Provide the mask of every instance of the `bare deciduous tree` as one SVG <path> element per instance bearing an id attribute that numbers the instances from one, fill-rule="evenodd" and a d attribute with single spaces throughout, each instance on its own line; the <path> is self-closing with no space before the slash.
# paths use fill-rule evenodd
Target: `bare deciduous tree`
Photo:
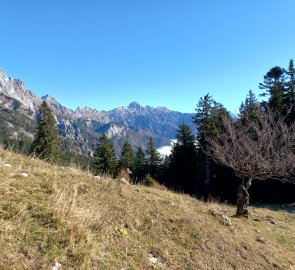
<path id="1" fill-rule="evenodd" d="M 223 119 L 224 128 L 224 132 L 212 138 L 207 138 L 208 142 L 208 152 L 216 162 L 233 169 L 237 176 L 243 179 L 238 191 L 237 210 L 237 216 L 244 215 L 248 215 L 247 205 L 248 206 L 250 197 L 248 191 L 253 179 L 261 180 L 276 179 L 285 182 L 294 182 L 295 156 L 295 125 L 293 124 L 288 126 L 285 121 L 285 118 L 278 113 L 270 110 L 260 110 L 258 122 L 246 121 L 243 125 L 238 122 L 234 124 L 231 119 L 225 116 Z"/>

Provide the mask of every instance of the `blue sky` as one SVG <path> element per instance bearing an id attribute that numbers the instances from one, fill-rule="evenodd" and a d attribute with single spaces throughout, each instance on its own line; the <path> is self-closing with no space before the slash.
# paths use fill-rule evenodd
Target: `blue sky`
<path id="1" fill-rule="evenodd" d="M 10 0 L 1 2 L 0 66 L 11 76 L 24 80 L 27 86 L 39 95 L 50 94 L 67 107 L 88 106 L 100 109 L 109 109 L 135 101 L 144 105 L 161 106 L 184 112 L 193 112 L 199 98 L 208 92 L 218 101 L 235 113 L 250 88 L 259 95 L 258 85 L 263 79 L 263 75 L 273 66 L 277 65 L 287 67 L 290 59 L 294 57 L 295 44 L 294 25 L 295 0 L 250 0 L 246 1 L 228 0 L 79 0 Z"/>

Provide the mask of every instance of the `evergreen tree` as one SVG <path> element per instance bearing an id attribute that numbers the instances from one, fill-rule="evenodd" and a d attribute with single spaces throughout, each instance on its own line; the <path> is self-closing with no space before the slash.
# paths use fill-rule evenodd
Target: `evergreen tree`
<path id="1" fill-rule="evenodd" d="M 137 154 L 136 152 L 135 166 L 135 170 L 134 177 L 137 179 L 143 179 L 145 177 L 146 173 L 146 161 L 144 152 L 142 148 L 143 147 L 138 147 Z"/>
<path id="2" fill-rule="evenodd" d="M 153 139 L 150 136 L 147 146 L 146 153 L 147 159 L 146 157 L 147 164 L 147 168 L 148 172 L 152 177 L 157 178 L 158 174 L 159 174 L 159 170 L 161 162 L 161 158 L 160 155 L 155 146 Z"/>
<path id="3" fill-rule="evenodd" d="M 41 106 L 37 121 L 37 132 L 34 139 L 32 146 L 32 152 L 38 156 L 39 158 L 44 159 L 50 162 L 57 160 L 59 153 L 59 146 L 58 129 L 56 121 L 54 116 L 52 110 L 44 100 Z"/>
<path id="4" fill-rule="evenodd" d="M 135 166 L 135 155 L 132 146 L 126 141 L 123 146 L 123 148 L 121 154 L 120 163 L 120 167 L 121 169 L 125 169 L 129 168 L 133 173 Z"/>
<path id="5" fill-rule="evenodd" d="M 248 125 L 250 130 L 249 131 L 252 135 L 253 140 L 256 136 L 255 125 L 257 128 L 260 122 L 260 105 L 255 95 L 252 91 L 253 90 L 249 90 L 249 92 L 246 97 L 245 102 L 242 102 L 242 103 L 239 110 L 239 117 L 238 124 L 241 125 Z M 254 126 L 251 128 L 250 122 Z"/>
<path id="6" fill-rule="evenodd" d="M 169 172 L 169 180 L 168 184 L 179 190 L 181 190 L 188 193 L 195 194 L 197 190 L 197 154 L 197 150 L 195 142 L 195 138 L 189 126 L 187 125 L 180 125 L 177 131 L 177 142 L 173 145 L 172 152 L 170 157 Z"/>
<path id="7" fill-rule="evenodd" d="M 292 103 L 294 103 L 295 99 L 295 70 L 293 60 L 292 58 L 289 63 L 288 71 L 286 73 L 288 77 L 287 80 L 287 88 L 289 97 Z"/>
<path id="8" fill-rule="evenodd" d="M 280 67 L 276 66 L 272 68 L 271 68 L 264 77 L 264 79 L 263 83 L 260 83 L 259 86 L 260 89 L 266 91 L 260 96 L 269 96 L 268 105 L 271 109 L 276 110 L 280 113 L 284 114 L 286 110 L 285 89 L 285 70 Z"/>
<path id="9" fill-rule="evenodd" d="M 198 131 L 197 136 L 198 144 L 205 148 L 206 144 L 205 138 L 210 134 L 211 130 L 211 122 L 210 118 L 212 110 L 213 104 L 213 100 L 209 93 L 204 96 L 204 97 L 200 98 L 200 99 L 197 105 L 195 117 L 194 115 L 194 122 L 197 127 Z"/>
<path id="10" fill-rule="evenodd" d="M 253 120 L 254 122 L 257 118 L 259 114 L 259 103 L 255 95 L 252 90 L 249 90 L 244 103 L 243 101 L 242 103 L 239 110 L 239 118 L 252 121 Z"/>
<path id="11" fill-rule="evenodd" d="M 114 148 L 106 134 L 104 134 L 99 138 L 99 142 L 97 144 L 94 155 L 95 159 L 95 160 L 92 167 L 95 174 L 101 173 L 110 174 L 114 177 L 117 173 L 117 161 Z"/>
<path id="12" fill-rule="evenodd" d="M 210 190 L 212 174 L 212 163 L 210 158 L 208 154 L 204 151 L 207 147 L 207 138 L 214 136 L 221 132 L 223 128 L 223 124 L 222 119 L 223 115 L 229 115 L 225 108 L 221 104 L 216 102 L 212 98 L 209 93 L 202 97 L 197 104 L 196 113 L 194 117 L 194 122 L 196 126 L 198 131 L 197 135 L 198 145 L 200 146 L 199 163 L 199 167 L 200 175 L 203 180 L 200 189 L 203 189 L 203 193 L 207 196 L 209 194 Z M 206 175 L 203 175 L 204 171 L 204 166 L 205 168 Z"/>
<path id="13" fill-rule="evenodd" d="M 291 113 L 289 118 L 288 116 L 288 121 L 290 122 L 295 120 L 295 70 L 293 60 L 292 58 L 289 63 L 289 66 L 287 71 L 286 72 L 287 76 L 286 83 L 286 88 L 287 94 L 286 92 L 287 105 L 288 109 L 291 108 Z"/>

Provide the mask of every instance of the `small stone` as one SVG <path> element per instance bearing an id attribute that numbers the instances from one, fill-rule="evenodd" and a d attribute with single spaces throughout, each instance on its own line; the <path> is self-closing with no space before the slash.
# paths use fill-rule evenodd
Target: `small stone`
<path id="1" fill-rule="evenodd" d="M 61 268 L 61 264 L 56 261 L 54 266 L 53 266 L 52 270 L 59 270 Z"/>
<path id="2" fill-rule="evenodd" d="M 276 225 L 276 221 L 272 219 L 270 222 L 272 224 Z"/>
<path id="3" fill-rule="evenodd" d="M 3 167 L 12 167 L 12 165 L 10 164 L 4 164 Z"/>
<path id="4" fill-rule="evenodd" d="M 153 254 L 149 254 L 149 261 L 153 264 L 157 264 L 158 263 L 158 259 L 156 257 L 155 258 Z"/>
<path id="5" fill-rule="evenodd" d="M 23 177 L 28 177 L 28 174 L 26 173 L 21 173 L 20 175 Z"/>
<path id="6" fill-rule="evenodd" d="M 262 236 L 258 236 L 256 240 L 261 243 L 265 243 L 266 241 L 266 239 Z"/>
<path id="7" fill-rule="evenodd" d="M 130 185 L 130 183 L 124 178 L 120 178 L 120 181 L 125 184 L 128 185 Z"/>
<path id="8" fill-rule="evenodd" d="M 273 266 L 273 267 L 281 269 L 280 268 L 280 266 L 276 263 L 274 261 Z M 291 269 L 292 269 L 292 268 L 291 267 Z"/>
<path id="9" fill-rule="evenodd" d="M 226 215 L 222 215 L 222 220 L 225 225 L 230 226 L 231 225 L 231 221 L 229 217 Z"/>
<path id="10" fill-rule="evenodd" d="M 100 176 L 94 176 L 94 178 L 98 179 L 102 179 L 101 178 Z"/>
<path id="11" fill-rule="evenodd" d="M 166 268 L 165 264 L 162 262 L 161 263 L 161 259 L 156 257 L 155 255 L 150 253 L 148 257 L 149 260 L 151 264 L 157 266 L 161 268 Z"/>

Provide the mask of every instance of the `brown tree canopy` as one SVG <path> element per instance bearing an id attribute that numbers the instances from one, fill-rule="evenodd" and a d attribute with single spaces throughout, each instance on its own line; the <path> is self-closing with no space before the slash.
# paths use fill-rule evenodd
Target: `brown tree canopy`
<path id="1" fill-rule="evenodd" d="M 259 114 L 259 118 L 258 122 L 248 121 L 242 124 L 238 120 L 235 124 L 228 116 L 223 116 L 224 132 L 214 137 L 208 138 L 208 152 L 216 162 L 226 166 L 232 168 L 238 176 L 261 180 L 271 179 L 277 179 L 284 182 L 294 182 L 295 158 L 295 124 L 287 125 L 283 116 L 271 110 L 260 110 Z"/>

